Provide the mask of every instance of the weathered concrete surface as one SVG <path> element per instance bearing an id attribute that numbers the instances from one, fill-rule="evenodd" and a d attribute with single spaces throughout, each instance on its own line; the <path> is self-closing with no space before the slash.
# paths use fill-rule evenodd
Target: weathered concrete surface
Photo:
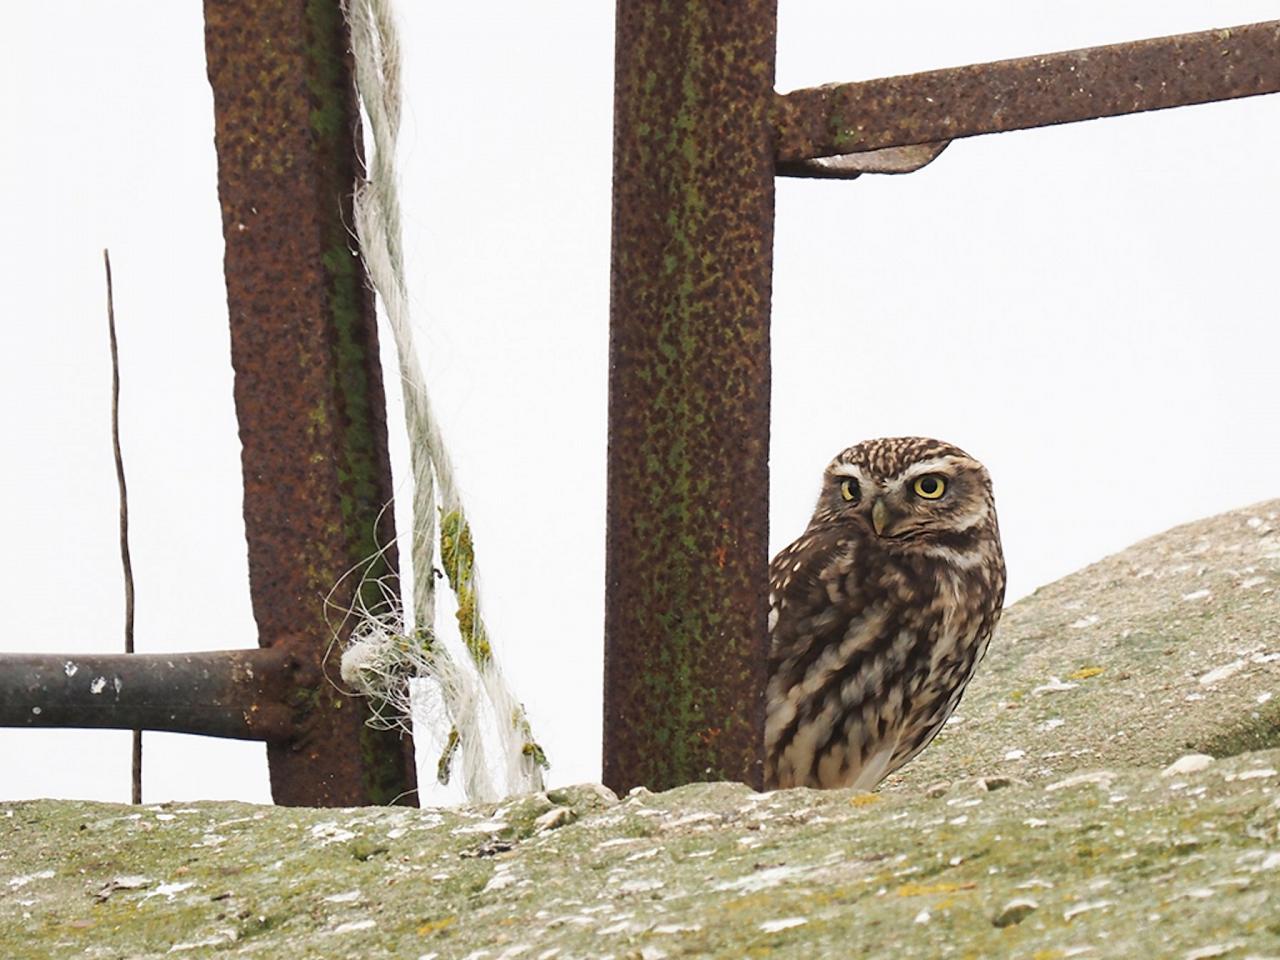
<path id="1" fill-rule="evenodd" d="M 1006 611 L 988 654 L 952 721 L 929 749 L 886 786 L 914 791 L 931 782 L 998 773 L 1035 781 L 1083 767 L 1122 764 L 1164 765 L 1192 750 L 1218 756 L 1280 746 L 1280 499 L 1182 526 L 1145 541 L 1044 588 Z"/>
<path id="2" fill-rule="evenodd" d="M 886 790 L 874 796 L 798 790 L 759 796 L 737 785 L 706 784 L 616 801 L 602 788 L 579 787 L 487 808 L 451 811 L 392 809 L 312 810 L 218 803 L 135 808 L 75 802 L 0 803 L 0 957 L 16 959 L 77 957 L 452 958 L 913 957 L 1280 957 L 1280 749 L 1252 749 L 1277 743 L 1273 692 L 1280 684 L 1280 502 L 1176 529 L 1041 591 L 1012 609 L 956 725 Z M 1193 747 L 1218 754 L 1166 775 L 1160 769 Z"/>

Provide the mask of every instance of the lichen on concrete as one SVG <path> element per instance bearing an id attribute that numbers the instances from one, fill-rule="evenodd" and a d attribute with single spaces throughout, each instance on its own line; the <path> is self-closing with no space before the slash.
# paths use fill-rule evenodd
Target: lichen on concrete
<path id="1" fill-rule="evenodd" d="M 1174 528 L 1043 588 L 1006 611 L 986 657 L 953 718 L 931 747 L 887 785 L 913 792 L 935 781 L 997 773 L 1037 781 L 1088 765 L 1165 765 L 1189 751 L 1221 756 L 1280 745 L 1280 501 L 1271 501 Z"/>
<path id="2" fill-rule="evenodd" d="M 1280 649 L 1280 502 L 1178 528 L 1051 586 L 1011 608 L 955 726 L 878 794 L 792 790 L 760 795 L 736 784 L 696 784 L 656 795 L 639 790 L 620 801 L 601 786 L 577 786 L 481 807 L 431 810 L 396 808 L 309 809 L 202 803 L 133 807 L 66 801 L 0 803 L 0 939 L 6 959 L 212 957 L 656 960 L 679 957 L 1093 958 L 1170 957 L 1189 959 L 1280 957 L 1280 749 L 1266 748 Z M 1214 743 L 1232 750 L 1178 758 Z"/>
<path id="3" fill-rule="evenodd" d="M 72 802 L 30 802 L 0 807 L 0 936 L 9 957 L 158 957 L 174 951 L 200 956 L 379 957 L 555 957 L 1072 956 L 1188 956 L 1196 950 L 1261 955 L 1280 952 L 1276 899 L 1280 887 L 1280 751 L 1217 762 L 1197 775 L 1164 778 L 1158 771 L 1097 771 L 1041 785 L 962 782 L 935 796 L 866 795 L 798 790 L 759 795 L 740 785 L 704 784 L 614 801 L 597 788 L 584 787 L 468 810 L 258 808 L 224 803 L 131 808 Z"/>

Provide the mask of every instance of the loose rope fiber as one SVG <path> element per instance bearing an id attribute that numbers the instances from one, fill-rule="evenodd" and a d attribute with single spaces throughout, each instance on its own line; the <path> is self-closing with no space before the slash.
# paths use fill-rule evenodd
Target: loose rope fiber
<path id="1" fill-rule="evenodd" d="M 356 86 L 372 141 L 365 180 L 356 187 L 354 205 L 356 237 L 372 284 L 381 301 L 396 347 L 410 447 L 412 482 L 412 607 L 407 618 L 394 591 L 385 591 L 387 601 L 378 612 L 361 609 L 342 661 L 342 679 L 374 699 L 375 723 L 407 729 L 413 715 L 427 720 L 430 731 L 442 731 L 438 779 L 448 782 L 455 756 L 460 757 L 467 800 L 480 801 L 540 790 L 546 759 L 533 737 L 524 709 L 507 684 L 494 657 L 482 616 L 472 536 L 440 425 L 434 415 L 413 340 L 403 259 L 395 154 L 401 114 L 399 43 L 389 0 L 343 0 L 356 66 Z M 467 658 L 453 656 L 435 634 L 436 584 L 434 550 L 438 534 L 441 566 L 458 603 L 456 616 Z M 485 750 L 485 730 L 497 741 L 492 750 Z M 425 740 L 419 724 L 419 744 Z"/>

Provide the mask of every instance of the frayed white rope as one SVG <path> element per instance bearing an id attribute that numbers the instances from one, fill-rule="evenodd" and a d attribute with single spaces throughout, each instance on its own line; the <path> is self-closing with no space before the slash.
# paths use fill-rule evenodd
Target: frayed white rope
<path id="1" fill-rule="evenodd" d="M 493 656 L 481 615 L 471 534 L 439 423 L 434 416 L 413 341 L 403 261 L 395 153 L 400 121 L 400 52 L 389 0 L 344 0 L 343 7 L 350 27 L 358 91 L 372 140 L 366 180 L 356 187 L 354 206 L 356 235 L 371 282 L 382 301 L 397 351 L 411 455 L 413 532 L 410 556 L 413 573 L 412 615 L 406 617 L 398 604 L 376 615 L 362 610 L 341 664 L 344 681 L 382 701 L 375 718 L 381 725 L 406 727 L 415 707 L 415 680 L 434 686 L 446 730 L 439 767 L 440 782 L 447 782 L 455 753 L 461 757 L 464 789 L 469 800 L 488 800 L 541 789 L 545 758 L 533 738 L 522 706 L 508 687 Z M 452 656 L 435 635 L 435 543 L 438 531 L 442 566 L 457 599 L 457 617 L 470 664 Z M 481 731 L 496 731 L 495 760 L 489 760 Z"/>

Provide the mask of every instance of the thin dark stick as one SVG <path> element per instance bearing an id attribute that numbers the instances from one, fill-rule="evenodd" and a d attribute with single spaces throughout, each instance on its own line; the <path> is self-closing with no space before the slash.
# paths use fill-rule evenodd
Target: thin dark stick
<path id="1" fill-rule="evenodd" d="M 106 275 L 108 323 L 112 369 L 112 434 L 114 458 L 119 491 L 120 513 L 120 547 L 125 589 L 125 653 L 134 653 L 134 586 L 128 540 L 128 519 L 127 490 L 120 443 L 119 422 L 119 389 L 120 385 L 118 351 L 114 314 L 112 278 L 109 251 L 104 248 L 104 262 Z M 142 730 L 134 730 L 132 744 L 131 783 L 132 804 L 142 804 Z"/>

